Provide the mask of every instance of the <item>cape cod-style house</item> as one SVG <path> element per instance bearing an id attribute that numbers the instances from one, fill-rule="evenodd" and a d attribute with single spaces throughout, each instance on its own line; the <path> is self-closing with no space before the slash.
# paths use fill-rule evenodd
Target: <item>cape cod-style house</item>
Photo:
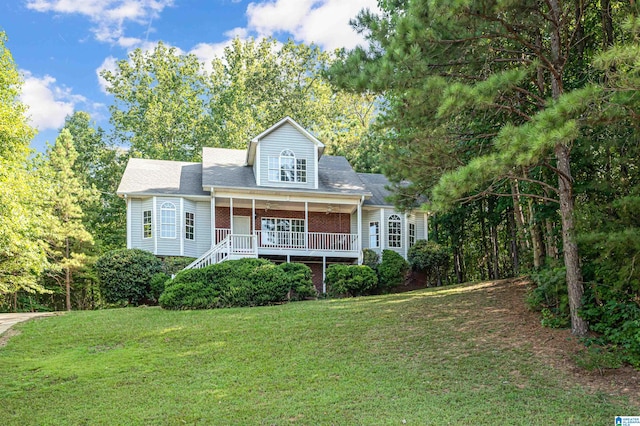
<path id="1" fill-rule="evenodd" d="M 158 256 L 185 256 L 198 258 L 189 267 L 201 267 L 228 259 L 244 257 L 263 257 L 279 262 L 300 262 L 311 266 L 317 291 L 325 292 L 324 273 L 327 265 L 338 262 L 361 263 L 363 248 L 369 248 L 380 253 L 384 248 L 396 251 L 406 258 L 408 249 L 417 239 L 428 239 L 427 215 L 423 213 L 400 213 L 386 200 L 388 180 L 381 174 L 356 173 L 344 157 L 323 155 L 324 145 L 288 116 L 250 141 L 246 150 L 204 148 L 201 163 L 130 158 L 117 192 L 127 203 L 127 247 L 144 249 Z"/>

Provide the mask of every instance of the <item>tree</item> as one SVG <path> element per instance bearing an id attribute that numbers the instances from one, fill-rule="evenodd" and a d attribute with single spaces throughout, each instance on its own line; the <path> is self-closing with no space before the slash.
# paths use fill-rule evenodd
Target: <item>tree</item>
<path id="1" fill-rule="evenodd" d="M 574 181 L 572 174 L 572 147 L 589 133 L 589 127 L 599 113 L 602 90 L 596 81 L 589 81 L 589 64 L 595 52 L 602 48 L 601 40 L 610 38 L 610 10 L 602 11 L 608 3 L 565 2 L 560 0 L 515 2 L 504 0 L 484 2 L 470 0 L 453 4 L 444 1 L 399 0 L 381 2 L 382 15 L 362 11 L 355 23 L 356 29 L 369 31 L 370 46 L 352 51 L 333 68 L 334 81 L 345 87 L 383 92 L 387 102 L 380 123 L 386 131 L 382 138 L 386 171 L 395 182 L 411 180 L 413 195 L 428 194 L 437 208 L 445 209 L 456 203 L 472 201 L 494 195 L 514 197 L 512 182 L 520 182 L 529 192 L 518 191 L 517 196 L 558 203 L 560 215 L 563 253 L 567 274 L 573 334 L 585 335 L 588 325 L 579 315 L 583 286 L 575 234 Z M 602 17 L 603 26 L 585 31 L 585 22 L 595 21 L 594 17 Z M 615 10 L 624 11 L 621 1 Z"/>
<path id="2" fill-rule="evenodd" d="M 38 283 L 38 277 L 47 264 L 46 254 L 41 239 L 47 231 L 50 217 L 41 201 L 39 189 L 41 184 L 32 173 L 32 165 L 26 160 L 29 153 L 29 144 L 35 132 L 27 123 L 25 105 L 18 101 L 22 82 L 18 73 L 10 52 L 5 45 L 7 37 L 0 31 L 0 298 L 13 293 L 15 310 L 15 297 L 18 291 L 41 292 L 46 290 Z"/>
<path id="3" fill-rule="evenodd" d="M 48 147 L 47 154 L 48 161 L 41 172 L 48 178 L 48 200 L 51 204 L 53 214 L 57 219 L 57 224 L 49 238 L 49 252 L 52 262 L 55 266 L 51 272 L 62 271 L 62 276 L 55 274 L 55 278 L 64 282 L 66 298 L 66 309 L 71 311 L 71 288 L 74 272 L 88 261 L 87 248 L 93 245 L 93 239 L 90 233 L 86 230 L 82 221 L 83 215 L 82 204 L 89 205 L 97 198 L 97 193 L 91 188 L 85 188 L 80 179 L 76 175 L 73 167 L 78 155 L 73 144 L 73 139 L 68 129 L 62 129 L 54 145 Z"/>

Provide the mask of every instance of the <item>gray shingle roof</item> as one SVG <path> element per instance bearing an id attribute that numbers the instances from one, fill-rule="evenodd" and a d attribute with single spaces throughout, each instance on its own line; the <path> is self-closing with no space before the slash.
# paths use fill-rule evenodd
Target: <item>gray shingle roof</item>
<path id="1" fill-rule="evenodd" d="M 369 199 L 365 200 L 364 205 L 387 206 L 393 206 L 393 204 L 385 200 L 386 196 L 392 195 L 390 191 L 386 189 L 386 186 L 390 184 L 389 180 L 382 174 L 362 173 L 358 173 L 357 175 L 367 189 L 372 195 Z"/>
<path id="2" fill-rule="evenodd" d="M 247 151 L 218 148 L 203 148 L 203 179 L 202 184 L 206 187 L 258 188 L 255 179 L 252 167 L 245 165 Z M 342 194 L 369 195 L 369 191 L 364 186 L 358 176 L 353 170 L 347 160 L 343 157 L 325 155 L 320 158 L 318 171 L 319 177 L 318 189 L 313 191 Z M 301 189 L 290 189 L 278 187 L 278 191 L 298 191 Z"/>
<path id="3" fill-rule="evenodd" d="M 130 158 L 117 191 L 118 194 L 161 194 L 203 196 L 210 195 L 202 189 L 202 164 L 185 162 Z"/>

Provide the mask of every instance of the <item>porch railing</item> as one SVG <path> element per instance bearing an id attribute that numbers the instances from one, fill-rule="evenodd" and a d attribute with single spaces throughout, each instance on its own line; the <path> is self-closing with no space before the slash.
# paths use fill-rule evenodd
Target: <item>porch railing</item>
<path id="1" fill-rule="evenodd" d="M 305 234 L 304 232 L 272 231 L 263 231 L 256 231 L 258 239 L 258 245 L 260 248 L 289 249 L 323 251 L 357 251 L 357 234 L 337 233 L 310 232 Z"/>

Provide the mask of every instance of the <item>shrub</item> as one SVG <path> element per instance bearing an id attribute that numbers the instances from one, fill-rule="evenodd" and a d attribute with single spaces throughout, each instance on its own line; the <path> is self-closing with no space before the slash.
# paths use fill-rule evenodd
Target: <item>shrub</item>
<path id="1" fill-rule="evenodd" d="M 163 267 L 163 272 L 168 275 L 171 276 L 176 274 L 182 270 L 187 266 L 193 262 L 196 258 L 188 257 L 173 256 L 169 256 L 162 259 Z"/>
<path id="2" fill-rule="evenodd" d="M 408 250 L 408 261 L 410 266 L 415 270 L 419 270 L 424 272 L 427 279 L 427 283 L 434 283 L 438 285 L 442 285 L 442 277 L 446 276 L 450 261 L 450 257 L 448 251 L 435 242 L 423 240 L 419 240 Z"/>
<path id="3" fill-rule="evenodd" d="M 238 306 L 257 306 L 285 302 L 292 291 L 299 295 L 304 295 L 311 294 L 311 271 L 305 265 L 293 266 L 277 266 L 265 259 L 246 258 L 238 260 L 231 260 L 200 269 L 183 271 L 177 274 L 175 278 L 168 282 L 164 291 L 159 300 L 161 307 L 168 309 L 193 309 L 216 308 Z"/>
<path id="4" fill-rule="evenodd" d="M 157 303 L 161 294 L 163 293 L 165 287 L 165 283 L 172 278 L 167 274 L 163 272 L 160 272 L 153 275 L 150 282 L 150 297 Z"/>
<path id="5" fill-rule="evenodd" d="M 312 271 L 308 266 L 300 263 L 283 263 L 278 266 L 285 272 L 288 286 L 291 290 L 290 300 L 302 300 L 309 298 L 317 297 L 317 292 L 312 281 Z"/>
<path id="6" fill-rule="evenodd" d="M 531 279 L 535 283 L 536 287 L 526 295 L 526 304 L 533 310 L 540 311 L 544 314 L 541 321 L 543 325 L 552 328 L 562 328 L 568 326 L 570 322 L 570 318 L 568 294 L 566 282 L 566 271 L 564 267 L 551 267 L 543 269 L 536 273 L 531 274 Z"/>
<path id="7" fill-rule="evenodd" d="M 372 269 L 376 270 L 380 260 L 380 258 L 379 254 L 375 251 L 371 249 L 363 249 L 363 265 L 368 266 Z"/>
<path id="8" fill-rule="evenodd" d="M 357 296 L 369 294 L 376 289 L 378 282 L 378 278 L 374 270 L 367 266 L 363 265 L 355 265 L 335 264 L 327 267 L 325 280 L 329 288 L 329 294 L 332 296 L 346 295 Z"/>
<path id="9" fill-rule="evenodd" d="M 150 290 L 151 279 L 156 274 L 162 271 L 162 262 L 151 253 L 138 249 L 122 249 L 109 252 L 99 258 L 95 266 L 100 283 L 101 293 L 107 303 L 121 303 L 125 302 L 134 306 L 148 302 L 151 297 Z"/>
<path id="10" fill-rule="evenodd" d="M 382 260 L 378 267 L 379 289 L 384 292 L 389 290 L 392 288 L 402 284 L 409 269 L 409 264 L 401 255 L 392 250 L 383 250 L 382 255 Z"/>

